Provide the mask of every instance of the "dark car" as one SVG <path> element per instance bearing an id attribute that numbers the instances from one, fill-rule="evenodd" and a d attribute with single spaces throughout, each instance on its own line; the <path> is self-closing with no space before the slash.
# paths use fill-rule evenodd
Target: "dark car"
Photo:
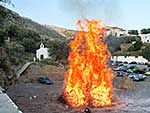
<path id="1" fill-rule="evenodd" d="M 142 81 L 147 77 L 143 74 L 140 74 L 132 73 L 127 76 L 135 81 Z"/>
<path id="2" fill-rule="evenodd" d="M 39 83 L 49 85 L 53 84 L 53 81 L 51 79 L 50 81 L 48 77 L 39 77 L 38 80 Z"/>
<path id="3" fill-rule="evenodd" d="M 135 70 L 134 73 L 143 74 L 145 74 L 145 71 L 143 70 Z"/>
<path id="4" fill-rule="evenodd" d="M 119 77 L 122 77 L 123 75 L 127 75 L 127 72 L 122 71 L 118 70 L 114 70 L 113 72 L 115 72 L 113 73 Z"/>

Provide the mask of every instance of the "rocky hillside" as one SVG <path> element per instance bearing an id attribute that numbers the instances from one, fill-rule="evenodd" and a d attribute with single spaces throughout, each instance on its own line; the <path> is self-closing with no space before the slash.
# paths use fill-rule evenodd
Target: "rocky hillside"
<path id="1" fill-rule="evenodd" d="M 51 25 L 43 25 L 49 29 L 51 29 L 55 30 L 60 34 L 65 37 L 70 38 L 70 37 L 74 37 L 75 35 L 78 31 L 77 30 L 73 30 L 59 27 Z"/>
<path id="2" fill-rule="evenodd" d="M 9 25 L 13 23 L 14 25 L 14 23 L 18 25 L 23 28 L 32 30 L 36 32 L 40 35 L 41 38 L 45 39 L 50 38 L 55 39 L 59 38 L 60 39 L 64 39 L 65 37 L 60 34 L 55 30 L 50 28 L 48 28 L 35 22 L 28 18 L 22 17 L 17 13 L 10 10 L 2 6 L 0 6 L 0 26 L 3 27 L 9 26 Z"/>

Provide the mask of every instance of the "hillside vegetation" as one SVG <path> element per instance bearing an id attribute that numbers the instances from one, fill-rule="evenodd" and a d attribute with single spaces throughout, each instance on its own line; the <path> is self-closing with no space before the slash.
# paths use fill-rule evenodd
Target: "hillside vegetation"
<path id="1" fill-rule="evenodd" d="M 4 87 L 11 86 L 9 85 L 13 84 L 16 79 L 15 72 L 16 67 L 20 66 L 19 65 L 29 61 L 33 61 L 33 57 L 35 57 L 35 53 L 37 49 L 38 49 L 41 42 L 42 42 L 46 45 L 45 46 L 49 48 L 49 52 L 51 56 L 53 61 L 47 60 L 43 61 L 44 63 L 53 64 L 57 64 L 62 63 L 60 64 L 66 65 L 67 63 L 67 58 L 69 54 L 70 49 L 68 45 L 68 44 L 72 39 L 78 31 L 66 29 L 48 25 L 41 25 L 35 22 L 30 19 L 23 17 L 22 17 L 18 14 L 2 6 L 0 6 L 0 84 Z M 139 40 L 140 38 L 136 36 L 134 37 L 126 36 L 128 37 L 118 37 L 108 36 L 107 41 L 108 47 L 112 54 L 113 55 L 142 55 L 146 58 L 150 58 L 149 53 L 148 55 L 150 48 L 149 50 L 150 45 L 148 44 L 142 44 Z M 132 45 L 132 41 L 136 41 L 136 43 Z"/>
<path id="2" fill-rule="evenodd" d="M 65 38 L 65 37 L 61 35 L 54 30 L 41 25 L 35 22 L 28 18 L 23 17 L 22 18 L 19 14 L 12 11 L 2 6 L 0 6 L 0 26 L 3 27 L 9 26 L 9 25 L 13 23 L 14 24 L 16 24 L 20 27 L 25 29 L 29 29 L 34 31 L 37 32 L 40 36 L 40 37 L 45 39 L 46 38 L 55 38 L 53 39 L 57 38 L 62 39 L 60 38 Z"/>
<path id="3" fill-rule="evenodd" d="M 30 19 L 23 17 L 22 17 L 18 14 L 2 6 L 0 6 L 0 84 L 4 87 L 10 86 L 10 85 L 14 83 L 16 77 L 15 75 L 15 71 L 16 67 L 28 61 L 33 61 L 33 57 L 35 56 L 35 52 L 39 47 L 40 43 L 43 42 L 48 46 L 50 45 L 49 42 L 53 45 L 52 43 L 56 41 L 55 40 L 63 42 L 66 37 L 63 36 L 53 29 L 48 28 L 35 22 Z"/>

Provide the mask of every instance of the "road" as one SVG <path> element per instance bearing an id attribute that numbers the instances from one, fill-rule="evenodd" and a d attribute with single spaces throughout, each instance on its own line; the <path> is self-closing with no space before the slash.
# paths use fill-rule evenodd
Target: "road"
<path id="1" fill-rule="evenodd" d="M 57 101 L 58 97 L 62 94 L 63 81 L 64 73 L 65 70 L 63 68 L 54 66 L 39 66 L 31 65 L 23 75 L 19 79 L 20 82 L 13 87 L 9 88 L 7 91 L 11 98 L 14 100 L 24 113 L 80 113 L 82 112 L 84 108 L 76 109 L 67 106 L 67 105 Z M 130 91 L 121 89 L 113 88 L 112 97 L 113 101 L 112 106 L 95 108 L 91 107 L 90 108 L 92 112 L 93 113 L 150 113 L 150 101 L 149 97 L 150 91 L 150 77 L 147 77 L 145 81 L 138 82 L 134 82 L 135 86 L 136 86 L 134 91 Z M 40 84 L 37 82 L 37 78 L 41 76 L 48 76 L 49 78 L 50 79 L 54 81 L 54 85 L 46 85 Z M 114 82 L 120 81 L 121 77 L 114 78 Z"/>

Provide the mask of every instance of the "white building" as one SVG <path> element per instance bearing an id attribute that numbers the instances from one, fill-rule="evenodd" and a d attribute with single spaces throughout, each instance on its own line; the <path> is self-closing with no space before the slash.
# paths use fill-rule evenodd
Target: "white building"
<path id="1" fill-rule="evenodd" d="M 121 29 L 123 28 L 114 27 L 110 27 L 110 30 L 106 31 L 106 36 L 110 36 L 109 35 L 117 37 L 126 36 L 128 36 L 129 35 L 127 30 Z"/>
<path id="2" fill-rule="evenodd" d="M 150 43 L 150 33 L 148 34 L 140 34 L 139 36 L 141 37 L 141 41 L 144 43 Z"/>
<path id="3" fill-rule="evenodd" d="M 130 62 L 143 63 L 148 63 L 148 60 L 144 58 L 142 57 L 144 56 L 137 56 L 139 57 L 131 56 L 112 56 L 111 59 L 111 61 L 116 62 L 125 62 L 132 63 Z"/>
<path id="4" fill-rule="evenodd" d="M 40 48 L 41 49 L 36 50 L 36 58 L 40 61 L 43 59 L 51 58 L 49 56 L 48 48 L 45 48 L 43 43 L 41 43 Z"/>

